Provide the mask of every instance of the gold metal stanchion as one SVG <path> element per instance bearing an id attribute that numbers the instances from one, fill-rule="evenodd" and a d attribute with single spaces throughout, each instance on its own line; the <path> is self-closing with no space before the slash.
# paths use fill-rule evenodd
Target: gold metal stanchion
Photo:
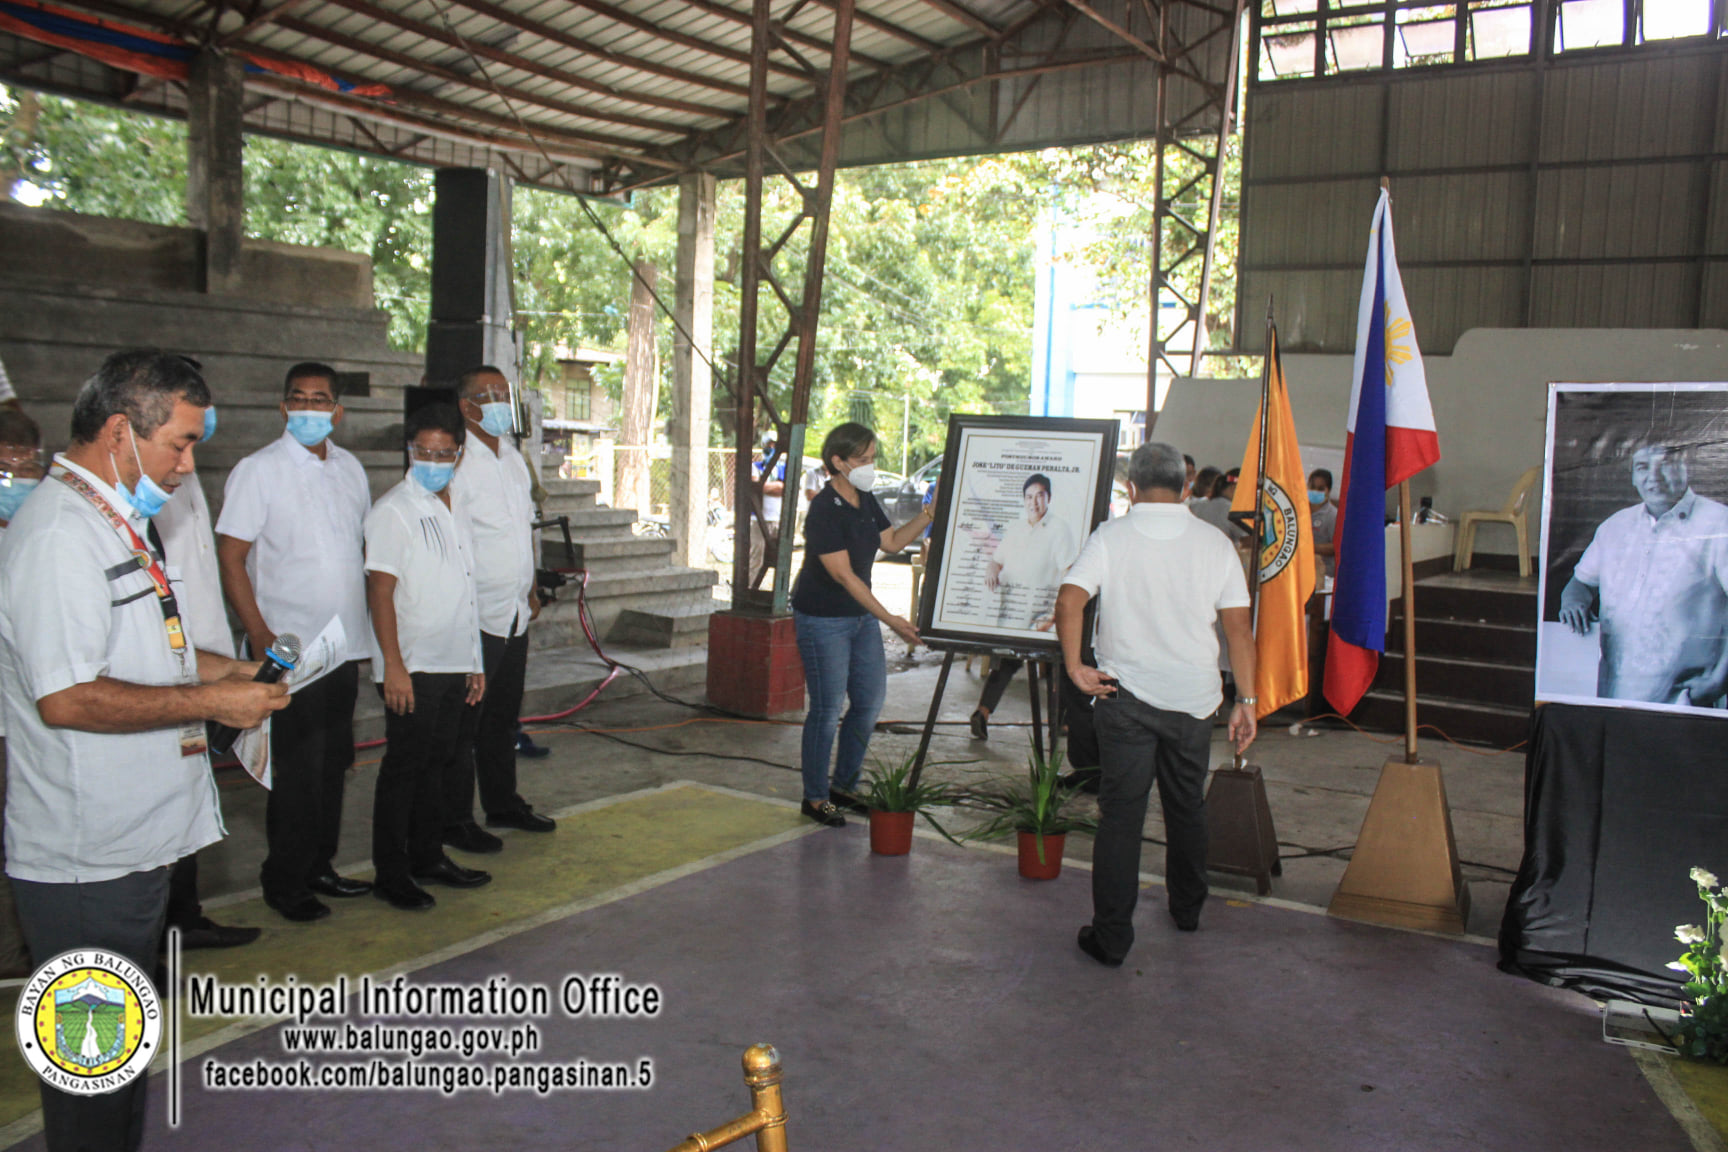
<path id="1" fill-rule="evenodd" d="M 777 1051 L 769 1044 L 759 1044 L 746 1049 L 742 1058 L 745 1082 L 751 1093 L 753 1111 L 706 1132 L 695 1133 L 674 1147 L 670 1152 L 708 1152 L 755 1134 L 758 1152 L 789 1152 L 786 1131 L 786 1115 L 781 1089 L 782 1071 Z"/>

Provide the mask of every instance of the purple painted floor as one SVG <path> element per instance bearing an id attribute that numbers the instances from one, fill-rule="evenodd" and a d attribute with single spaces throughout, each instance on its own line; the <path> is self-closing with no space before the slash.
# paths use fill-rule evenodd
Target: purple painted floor
<path id="1" fill-rule="evenodd" d="M 1105 971 L 1075 949 L 1074 930 L 1089 914 L 1089 873 L 1071 870 L 1052 883 L 1019 881 L 1011 858 L 919 840 L 910 859 L 871 858 L 862 827 L 806 836 L 413 974 L 417 982 L 479 980 L 496 973 L 557 987 L 568 973 L 613 972 L 661 987 L 667 1006 L 655 1022 L 542 1019 L 543 1061 L 654 1059 L 656 1079 L 651 1091 L 512 1094 L 209 1092 L 196 1089 L 198 1059 L 189 1062 L 184 1127 L 167 1134 L 157 1077 L 147 1149 L 661 1149 L 746 1109 L 737 1057 L 749 1042 L 773 1041 L 784 1059 L 791 1148 L 798 1150 L 1196 1149 L 1217 1152 L 1444 1150 L 1676 1150 L 1691 1147 L 1624 1052 L 1600 1043 L 1598 1015 L 1588 1001 L 1497 973 L 1488 948 L 1336 922 L 1318 915 L 1212 900 L 1199 935 L 1176 934 L 1154 887 L 1140 905 L 1140 940 L 1126 968 Z M 274 1028 L 218 1049 L 226 1060 L 287 1058 Z"/>

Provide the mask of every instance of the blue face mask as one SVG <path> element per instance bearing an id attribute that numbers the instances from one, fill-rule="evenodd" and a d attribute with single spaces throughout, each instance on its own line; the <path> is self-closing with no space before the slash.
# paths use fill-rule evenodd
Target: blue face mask
<path id="1" fill-rule="evenodd" d="M 437 494 L 447 487 L 453 476 L 456 465 L 452 463 L 441 463 L 421 461 L 411 461 L 411 477 L 429 493 Z"/>
<path id="2" fill-rule="evenodd" d="M 137 448 L 135 433 L 132 438 L 132 450 L 141 475 L 134 491 L 119 481 L 116 466 L 116 488 L 127 501 L 139 514 L 148 519 L 159 513 L 171 496 L 144 472 Z"/>
<path id="3" fill-rule="evenodd" d="M 9 480 L 0 480 L 0 520 L 9 522 L 14 517 L 24 500 L 39 484 L 38 480 L 31 478 L 13 478 Z"/>
<path id="4" fill-rule="evenodd" d="M 308 411 L 290 411 L 287 417 L 287 430 L 290 436 L 304 447 L 312 448 L 329 437 L 333 429 L 333 414 L 328 412 Z"/>
<path id="5" fill-rule="evenodd" d="M 1310 505 L 1317 506 L 1326 502 L 1327 494 L 1322 491 L 1310 489 L 1307 494 Z"/>
<path id="6" fill-rule="evenodd" d="M 482 415 L 480 427 L 491 436 L 500 437 L 513 431 L 513 421 L 512 406 L 507 402 L 489 402 L 481 405 Z"/>
<path id="7" fill-rule="evenodd" d="M 202 443 L 210 441 L 217 429 L 217 413 L 213 404 L 204 409 L 204 430 L 199 442 Z"/>

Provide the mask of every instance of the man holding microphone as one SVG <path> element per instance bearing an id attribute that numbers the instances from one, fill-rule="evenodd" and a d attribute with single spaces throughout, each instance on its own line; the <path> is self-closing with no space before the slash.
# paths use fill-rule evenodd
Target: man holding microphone
<path id="1" fill-rule="evenodd" d="M 8 735 L 7 865 L 27 943 L 39 960 L 78 948 L 104 949 L 153 972 L 174 862 L 223 836 L 204 735 L 206 720 L 248 729 L 288 703 L 286 687 L 253 681 L 257 667 L 193 649 L 183 626 L 179 587 L 169 580 L 150 520 L 194 467 L 193 447 L 202 437 L 209 390 L 190 361 L 152 349 L 113 354 L 83 387 L 73 407 L 71 443 L 0 541 L 0 700 Z M 42 1084 L 45 1135 L 49 1149 L 132 1149 L 142 1140 L 147 1077 L 106 1095 L 74 1096 Z"/>

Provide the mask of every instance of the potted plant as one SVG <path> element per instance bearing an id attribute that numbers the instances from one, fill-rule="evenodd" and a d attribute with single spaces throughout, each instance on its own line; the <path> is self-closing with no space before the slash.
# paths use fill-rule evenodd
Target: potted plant
<path id="1" fill-rule="evenodd" d="M 1706 908 L 1703 925 L 1679 925 L 1675 937 L 1688 947 L 1680 959 L 1667 966 L 1687 975 L 1683 990 L 1687 1002 L 1682 1010 L 1681 1026 L 1675 1039 L 1680 1055 L 1693 1059 L 1728 1064 L 1728 955 L 1724 954 L 1725 927 L 1728 923 L 1728 889 L 1720 885 L 1717 876 L 1696 866 L 1689 873 Z"/>
<path id="2" fill-rule="evenodd" d="M 920 815 L 948 840 L 957 843 L 930 811 L 932 807 L 945 806 L 954 803 L 956 791 L 952 786 L 921 779 L 914 785 L 911 780 L 914 757 L 907 757 L 891 768 L 877 762 L 865 779 L 865 787 L 861 797 L 869 809 L 871 852 L 884 855 L 906 855 L 910 850 L 915 819 Z"/>
<path id="3" fill-rule="evenodd" d="M 1014 832 L 1018 840 L 1020 876 L 1032 879 L 1052 879 L 1059 875 L 1066 834 L 1071 833 L 1096 833 L 1097 819 L 1072 813 L 1068 809 L 1076 791 L 1060 784 L 1061 753 L 1046 759 L 1035 750 L 1024 781 L 966 788 L 956 804 L 991 814 L 985 822 L 965 834 L 968 839 L 1001 840 Z"/>

